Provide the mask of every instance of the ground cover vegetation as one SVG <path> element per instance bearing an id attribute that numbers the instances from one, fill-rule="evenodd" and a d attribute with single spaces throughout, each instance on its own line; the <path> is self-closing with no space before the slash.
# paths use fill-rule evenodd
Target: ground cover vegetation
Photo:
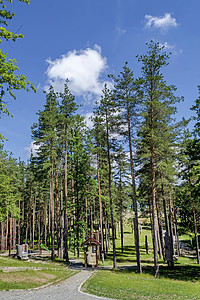
<path id="1" fill-rule="evenodd" d="M 86 282 L 82 290 L 99 296 L 108 297 L 116 299 L 180 299 L 178 300 L 187 299 L 200 299 L 199 294 L 199 281 L 191 280 L 191 277 L 189 281 L 187 280 L 178 279 L 178 275 L 183 274 L 181 273 L 188 270 L 183 268 L 181 269 L 175 268 L 172 273 L 175 278 L 173 279 L 160 268 L 161 275 L 159 279 L 155 279 L 155 278 L 148 269 L 144 269 L 143 274 L 139 274 L 134 271 L 127 271 L 121 270 L 111 271 L 109 270 L 99 271 Z M 198 271 L 194 268 L 192 269 L 195 274 L 199 274 L 199 267 Z"/>
<path id="2" fill-rule="evenodd" d="M 138 56 L 138 62 L 141 66 L 141 77 L 136 77 L 126 62 L 119 75 L 109 75 L 114 84 L 112 89 L 104 86 L 101 99 L 94 106 L 93 129 L 87 128 L 84 117 L 78 114 L 76 100 L 69 89 L 69 83 L 67 79 L 62 93 L 57 93 L 52 86 L 45 93 L 43 110 L 38 112 L 38 120 L 32 127 L 32 137 L 37 149 L 37 155 L 32 154 L 28 163 L 17 161 L 3 149 L 3 141 L 1 142 L 0 157 L 0 246 L 1 251 L 15 249 L 17 244 L 27 243 L 31 249 L 41 249 L 41 243 L 51 250 L 51 258 L 53 262 L 56 256 L 69 262 L 69 251 L 79 258 L 82 242 L 90 236 L 101 242 L 102 262 L 112 246 L 113 269 L 117 267 L 116 228 L 120 225 L 120 250 L 123 254 L 126 249 L 124 245 L 124 223 L 127 210 L 133 210 L 132 223 L 134 234 L 134 245 L 131 250 L 135 253 L 138 274 L 142 272 L 141 249 L 139 227 L 139 218 L 148 218 L 152 236 L 154 271 L 155 276 L 159 275 L 159 265 L 167 260 L 172 268 L 174 263 L 173 256 L 180 257 L 179 235 L 189 230 L 194 233 L 194 239 L 190 242 L 196 251 L 197 262 L 199 265 L 199 248 L 198 233 L 200 229 L 199 182 L 199 104 L 199 97 L 193 106 L 195 124 L 192 133 L 187 130 L 187 121 L 177 122 L 175 118 L 176 104 L 184 99 L 175 96 L 176 86 L 166 84 L 164 79 L 163 70 L 169 62 L 169 57 L 159 43 L 149 42 L 146 54 Z M 8 113 L 4 105 L 3 98 L 6 91 L 4 82 L 7 86 L 7 92 L 12 95 L 14 89 L 33 87 L 31 83 L 27 82 L 25 77 L 15 78 L 15 69 L 10 73 L 9 68 L 4 68 L 2 72 L 1 96 L 0 100 L 2 113 Z M 1 21 L 5 29 L 12 16 L 4 7 L 4 1 L 0 1 L 2 8 L 0 12 Z M 14 40 L 19 37 L 5 31 L 1 31 L 2 38 Z M 20 81 L 10 85 L 9 76 Z"/>
<path id="3" fill-rule="evenodd" d="M 119 299 L 200 299 L 199 292 L 200 282 L 199 278 L 200 272 L 200 266 L 196 263 L 195 250 L 188 256 L 185 251 L 181 248 L 182 254 L 177 261 L 175 261 L 173 267 L 169 267 L 166 262 L 159 258 L 158 257 L 159 269 L 159 276 L 155 279 L 153 252 L 153 247 L 151 231 L 147 226 L 142 226 L 142 232 L 140 229 L 140 254 L 143 273 L 139 275 L 137 267 L 136 251 L 133 251 L 133 233 L 130 224 L 128 225 L 127 218 L 125 218 L 124 245 L 124 249 L 123 253 L 121 252 L 120 239 L 120 232 L 117 231 L 116 247 L 117 261 L 118 269 L 112 269 L 108 267 L 112 265 L 112 250 L 108 254 L 104 264 L 106 268 L 97 271 L 86 281 L 82 287 L 82 291 L 104 297 Z M 194 238 L 194 234 L 190 235 L 188 231 L 185 235 L 180 235 L 180 241 L 186 243 L 187 239 Z M 148 255 L 146 252 L 145 241 L 145 236 L 148 236 L 149 251 Z M 100 264 L 101 269 L 102 264 Z"/>
<path id="4" fill-rule="evenodd" d="M 58 261 L 52 262 L 50 259 L 40 258 L 39 257 L 34 259 L 32 258 L 27 261 L 25 260 L 20 260 L 5 256 L 0 256 L 0 290 L 21 289 L 28 289 L 55 283 L 68 278 L 74 275 L 79 271 L 71 270 L 66 268 L 66 262 Z"/>

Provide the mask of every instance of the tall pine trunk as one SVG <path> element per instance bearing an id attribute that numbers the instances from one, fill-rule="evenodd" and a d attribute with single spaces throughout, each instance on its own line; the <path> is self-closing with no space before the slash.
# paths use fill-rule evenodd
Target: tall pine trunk
<path id="1" fill-rule="evenodd" d="M 68 173 L 68 165 L 67 149 L 68 145 L 67 136 L 67 127 L 65 130 L 65 137 L 66 135 L 65 144 L 65 154 L 64 171 L 64 201 L 65 205 L 64 214 L 64 255 L 67 262 L 69 261 L 68 248 L 68 205 L 67 201 L 68 193 L 67 181 Z"/>
<path id="2" fill-rule="evenodd" d="M 60 184 L 61 188 L 60 195 L 60 245 L 61 249 L 60 256 L 61 260 L 63 257 L 63 225 L 64 217 L 63 212 L 64 214 L 63 209 L 63 185 L 62 178 L 62 174 L 61 172 L 60 179 Z"/>
<path id="3" fill-rule="evenodd" d="M 55 236 L 54 213 L 54 175 L 53 169 L 54 171 L 53 164 L 53 159 L 51 156 L 51 164 L 50 181 L 50 198 L 51 216 L 51 249 L 52 247 L 51 258 L 53 262 L 55 259 Z"/>
<path id="4" fill-rule="evenodd" d="M 133 162 L 132 145 L 131 135 L 130 118 L 129 103 L 127 100 L 127 116 L 128 130 L 129 148 L 130 157 L 131 175 L 132 180 L 133 198 L 133 204 L 135 216 L 134 219 L 134 231 L 135 243 L 135 247 L 137 259 L 137 268 L 139 273 L 142 273 L 142 270 L 140 256 L 139 237 L 138 221 L 138 217 L 137 200 L 136 194 L 135 175 L 134 166 Z"/>
<path id="5" fill-rule="evenodd" d="M 116 254 L 115 237 L 115 229 L 114 225 L 113 208 L 112 196 L 111 179 L 111 166 L 110 151 L 109 134 L 107 118 L 107 113 L 106 116 L 106 129 L 107 147 L 107 154 L 108 162 L 109 184 L 109 191 L 110 207 L 111 219 L 112 233 L 113 251 L 113 268 L 116 268 Z"/>
<path id="6" fill-rule="evenodd" d="M 191 178 L 189 177 L 190 188 L 191 200 L 192 208 L 194 223 L 194 229 L 196 244 L 197 261 L 198 264 L 200 264 L 199 248 L 198 236 L 197 225 L 196 213 L 195 209 L 195 205 L 194 200 L 192 196 L 192 189 Z"/>
<path id="7" fill-rule="evenodd" d="M 99 201 L 100 218 L 100 226 L 101 242 L 101 253 L 102 261 L 104 264 L 104 247 L 103 230 L 103 216 L 102 207 L 101 192 L 100 175 L 100 169 L 99 160 L 99 156 L 97 153 L 97 167 L 98 181 L 98 185 Z"/>
<path id="8" fill-rule="evenodd" d="M 158 233 L 157 226 L 157 218 L 156 199 L 156 194 L 155 175 L 155 166 L 154 149 L 154 145 L 152 145 L 151 154 L 151 163 L 152 181 L 152 221 L 153 225 L 152 232 L 153 248 L 154 252 L 154 262 L 155 276 L 156 278 L 159 274 L 158 254 L 157 239 L 157 231 Z"/>

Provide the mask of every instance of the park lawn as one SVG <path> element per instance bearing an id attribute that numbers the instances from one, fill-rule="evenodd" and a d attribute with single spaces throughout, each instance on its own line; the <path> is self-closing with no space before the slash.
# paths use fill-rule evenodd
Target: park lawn
<path id="1" fill-rule="evenodd" d="M 141 263 L 143 268 L 143 274 L 138 274 L 137 271 L 136 254 L 134 248 L 134 241 L 133 234 L 130 227 L 126 227 L 124 238 L 124 252 L 121 254 L 119 235 L 116 241 L 117 265 L 121 270 L 98 270 L 90 279 L 86 281 L 82 288 L 82 291 L 99 296 L 108 297 L 118 299 L 158 299 L 167 300 L 200 299 L 200 266 L 198 266 L 195 258 L 181 257 L 175 263 L 174 268 L 169 268 L 163 260 L 159 259 L 160 271 L 159 279 L 154 277 L 154 265 L 151 232 L 147 226 L 144 227 L 140 236 Z M 105 259 L 104 266 L 112 266 L 112 247 Z M 145 245 L 145 234 L 148 238 L 149 248 L 149 254 L 146 254 Z M 103 262 L 98 262 L 101 267 Z M 187 237 L 187 234 L 183 239 L 184 241 Z"/>
<path id="2" fill-rule="evenodd" d="M 21 289 L 27 289 L 39 287 L 47 284 L 56 282 L 67 279 L 68 277 L 72 276 L 78 272 L 70 270 L 64 269 L 43 269 L 41 270 L 34 270 L 6 271 L 6 272 L 1 270 L 0 273 L 0 290 Z"/>
<path id="3" fill-rule="evenodd" d="M 173 299 L 179 300 L 188 299 L 200 299 L 200 267 L 194 267 L 190 270 L 191 266 L 188 266 L 183 269 L 176 267 L 172 270 L 168 269 L 169 272 L 166 272 L 166 268 L 160 272 L 161 274 L 159 278 L 155 278 L 153 274 L 151 274 L 153 268 L 144 270 L 142 274 L 137 274 L 136 271 L 112 270 L 104 270 L 95 272 L 85 283 L 82 288 L 82 291 L 100 296 L 118 299 L 156 299 L 169 300 Z M 196 276 L 192 276 L 193 272 L 195 272 Z M 190 274 L 188 277 L 185 275 Z"/>
<path id="4" fill-rule="evenodd" d="M 52 268 L 63 268 L 63 266 L 66 266 L 66 262 L 58 260 L 58 259 L 54 262 L 53 262 L 49 259 L 51 258 L 45 259 L 46 258 L 40 259 L 21 260 L 10 258 L 12 257 L 5 256 L 1 256 L 0 254 L 0 269 L 7 267 L 29 267 L 35 267 L 39 268 L 39 267 Z"/>
<path id="5" fill-rule="evenodd" d="M 72 276 L 78 272 L 67 269 L 65 264 L 61 261 L 57 261 L 55 262 L 39 260 L 26 261 L 0 256 L 0 290 L 21 289 L 27 289 L 39 287 L 47 284 L 56 282 L 67 279 L 68 277 Z"/>

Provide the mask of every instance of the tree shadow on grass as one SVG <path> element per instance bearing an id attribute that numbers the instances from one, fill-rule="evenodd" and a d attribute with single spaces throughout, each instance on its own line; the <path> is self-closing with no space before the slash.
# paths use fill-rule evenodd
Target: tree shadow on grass
<path id="1" fill-rule="evenodd" d="M 200 280 L 200 266 L 196 266 L 187 265 L 183 266 L 176 266 L 172 267 L 164 266 L 160 266 L 160 277 L 162 278 L 166 278 L 175 280 L 188 281 L 195 282 Z M 146 273 L 153 275 L 154 275 L 154 268 L 150 267 L 144 267 L 143 272 Z"/>
<path id="2" fill-rule="evenodd" d="M 160 266 L 159 278 L 163 278 L 175 280 L 188 281 L 193 282 L 200 281 L 200 266 L 194 266 L 186 265 L 184 266 L 176 266 L 172 267 L 164 266 Z M 127 273 L 133 273 L 137 274 L 137 268 L 133 266 L 134 267 L 124 267 L 122 270 L 122 267 L 117 270 L 114 270 L 114 272 L 118 272 Z M 148 274 L 154 276 L 154 268 L 150 266 L 146 266 L 141 270 L 143 270 L 143 274 Z"/>

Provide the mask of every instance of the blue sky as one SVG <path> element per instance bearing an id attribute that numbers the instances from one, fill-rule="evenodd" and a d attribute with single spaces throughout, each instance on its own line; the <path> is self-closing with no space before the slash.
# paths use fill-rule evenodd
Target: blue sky
<path id="1" fill-rule="evenodd" d="M 138 53 L 143 55 L 146 51 L 145 43 L 151 40 L 157 41 L 166 46 L 166 50 L 172 52 L 168 65 L 163 71 L 167 84 L 174 84 L 177 88 L 176 95 L 185 97 L 185 101 L 178 106 L 178 118 L 191 116 L 190 108 L 198 96 L 197 86 L 200 82 L 200 41 L 199 36 L 200 20 L 199 16 L 200 6 L 199 0 L 168 0 L 164 1 L 156 0 L 103 0 L 99 1 L 89 0 L 32 0 L 29 6 L 14 0 L 12 5 L 7 6 L 17 14 L 9 24 L 9 28 L 15 32 L 20 32 L 25 36 L 14 43 L 7 42 L 2 44 L 2 49 L 8 53 L 8 57 L 16 59 L 21 73 L 26 75 L 28 79 L 32 81 L 37 88 L 37 93 L 21 91 L 17 93 L 17 100 L 8 99 L 7 107 L 14 116 L 13 118 L 2 116 L 0 122 L 0 131 L 9 141 L 5 142 L 5 149 L 12 152 L 14 157 L 26 160 L 31 144 L 31 125 L 37 121 L 37 111 L 43 107 L 45 100 L 44 90 L 52 82 L 57 90 L 62 88 L 64 80 L 68 77 L 71 83 L 70 87 L 78 102 L 83 103 L 82 112 L 88 118 L 93 108 L 93 101 L 99 97 L 103 82 L 108 81 L 107 74 L 111 73 L 116 75 L 121 71 L 125 61 L 129 61 L 129 66 L 133 69 L 136 77 L 140 75 L 140 65 L 135 57 Z"/>

